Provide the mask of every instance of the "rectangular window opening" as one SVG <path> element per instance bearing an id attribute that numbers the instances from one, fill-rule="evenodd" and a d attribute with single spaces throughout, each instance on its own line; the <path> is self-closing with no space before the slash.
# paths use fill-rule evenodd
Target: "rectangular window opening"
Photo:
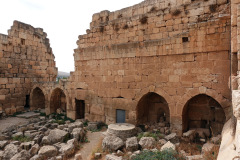
<path id="1" fill-rule="evenodd" d="M 184 42 L 182 43 L 189 42 L 189 38 L 187 37 L 182 37 L 182 42 Z"/>

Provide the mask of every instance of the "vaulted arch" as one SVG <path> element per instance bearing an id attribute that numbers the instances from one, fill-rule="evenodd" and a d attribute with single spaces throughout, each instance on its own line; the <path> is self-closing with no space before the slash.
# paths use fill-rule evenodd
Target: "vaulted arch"
<path id="1" fill-rule="evenodd" d="M 222 107 L 216 100 L 209 96 L 205 94 L 200 94 L 195 96 L 188 100 L 183 109 L 182 117 L 183 123 L 183 132 L 185 132 L 191 129 L 198 128 L 200 128 L 209 129 L 212 134 L 214 135 L 221 134 L 222 129 L 224 124 L 226 120 L 226 117 L 224 111 Z"/>
<path id="2" fill-rule="evenodd" d="M 40 109 L 44 109 L 45 107 L 45 96 L 42 90 L 43 89 L 41 89 L 38 87 L 37 87 L 33 89 L 31 96 L 31 101 L 32 99 L 31 104 L 31 110 Z"/>
<path id="3" fill-rule="evenodd" d="M 164 98 L 156 93 L 152 92 L 150 92 L 146 94 L 139 100 L 137 107 L 137 124 L 151 123 L 163 121 L 166 122 L 170 123 L 170 111 L 168 105 L 168 104 Z"/>
<path id="4" fill-rule="evenodd" d="M 66 109 L 67 104 L 66 101 L 66 96 L 63 90 L 59 88 L 55 88 L 57 89 L 54 89 L 51 95 L 50 102 L 50 113 L 58 112 L 57 111 L 59 108 L 62 112 L 66 112 L 67 107 Z"/>

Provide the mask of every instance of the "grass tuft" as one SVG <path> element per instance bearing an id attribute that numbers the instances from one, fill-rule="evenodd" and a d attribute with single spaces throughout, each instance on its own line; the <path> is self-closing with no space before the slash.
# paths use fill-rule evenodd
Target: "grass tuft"
<path id="1" fill-rule="evenodd" d="M 32 140 L 30 137 L 24 136 L 18 136 L 11 138 L 15 141 L 24 142 L 28 142 Z"/>

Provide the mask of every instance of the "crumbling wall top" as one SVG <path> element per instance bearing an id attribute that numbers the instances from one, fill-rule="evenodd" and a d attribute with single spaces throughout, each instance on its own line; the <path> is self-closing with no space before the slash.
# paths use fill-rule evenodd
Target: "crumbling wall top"
<path id="1" fill-rule="evenodd" d="M 112 21 L 117 19 L 126 18 L 130 18 L 135 16 L 139 16 L 152 12 L 161 11 L 164 13 L 169 11 L 167 10 L 173 11 L 173 12 L 179 8 L 183 8 L 181 7 L 187 8 L 190 4 L 192 9 L 199 10 L 197 9 L 202 8 L 213 5 L 213 7 L 215 7 L 214 5 L 221 5 L 226 3 L 230 3 L 226 0 L 209 0 L 207 1 L 199 0 L 152 0 L 146 0 L 138 4 L 119 10 L 111 12 L 107 10 L 102 11 L 98 13 L 95 13 L 92 17 L 92 22 L 90 28 L 96 27 L 103 24 L 109 22 L 107 21 Z"/>

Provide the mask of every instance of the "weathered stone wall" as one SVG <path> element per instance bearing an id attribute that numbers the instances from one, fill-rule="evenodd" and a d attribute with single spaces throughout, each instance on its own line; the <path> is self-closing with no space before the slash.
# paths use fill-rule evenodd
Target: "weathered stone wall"
<path id="1" fill-rule="evenodd" d="M 150 92 L 155 92 L 164 98 L 168 104 L 170 111 L 170 121 L 172 129 L 181 132 L 182 128 L 182 119 L 183 109 L 186 103 L 193 97 L 200 94 L 205 94 L 215 99 L 221 106 L 224 110 L 227 120 L 231 115 L 231 92 L 228 85 L 230 80 L 231 66 L 230 60 L 231 30 L 230 3 L 226 0 L 210 0 L 206 1 L 198 0 L 193 1 L 189 0 L 180 1 L 173 0 L 169 1 L 165 0 L 147 0 L 137 5 L 121 10 L 114 12 L 104 11 L 94 14 L 89 30 L 87 30 L 87 34 L 79 36 L 78 47 L 75 51 L 75 67 L 76 71 L 71 76 L 70 81 L 75 82 L 73 91 L 71 91 L 72 103 L 75 98 L 81 100 L 85 100 L 86 107 L 85 114 L 89 120 L 101 120 L 113 124 L 116 120 L 116 109 L 121 109 L 126 110 L 126 122 L 136 123 L 136 119 L 138 112 L 138 103 L 143 96 Z M 74 102 L 71 110 L 75 110 Z"/>
<path id="2" fill-rule="evenodd" d="M 232 72 L 232 105 L 233 113 L 232 117 L 224 126 L 222 133 L 222 137 L 221 146 L 219 151 L 218 160 L 232 159 L 236 159 L 239 158 L 240 154 L 240 121 L 240 81 L 239 77 L 240 65 L 239 61 L 240 59 L 240 26 L 240 1 L 238 0 L 231 0 L 231 42 Z"/>
<path id="3" fill-rule="evenodd" d="M 47 82 L 56 81 L 57 72 L 57 68 L 55 66 L 54 56 L 51 49 L 47 35 L 41 28 L 35 28 L 27 24 L 22 23 L 17 21 L 14 21 L 13 25 L 9 31 L 8 30 L 8 35 L 0 35 L 0 111 L 4 110 L 7 114 L 11 114 L 17 111 L 22 111 L 27 102 L 26 101 L 26 95 L 30 95 L 31 90 L 33 82 Z"/>

